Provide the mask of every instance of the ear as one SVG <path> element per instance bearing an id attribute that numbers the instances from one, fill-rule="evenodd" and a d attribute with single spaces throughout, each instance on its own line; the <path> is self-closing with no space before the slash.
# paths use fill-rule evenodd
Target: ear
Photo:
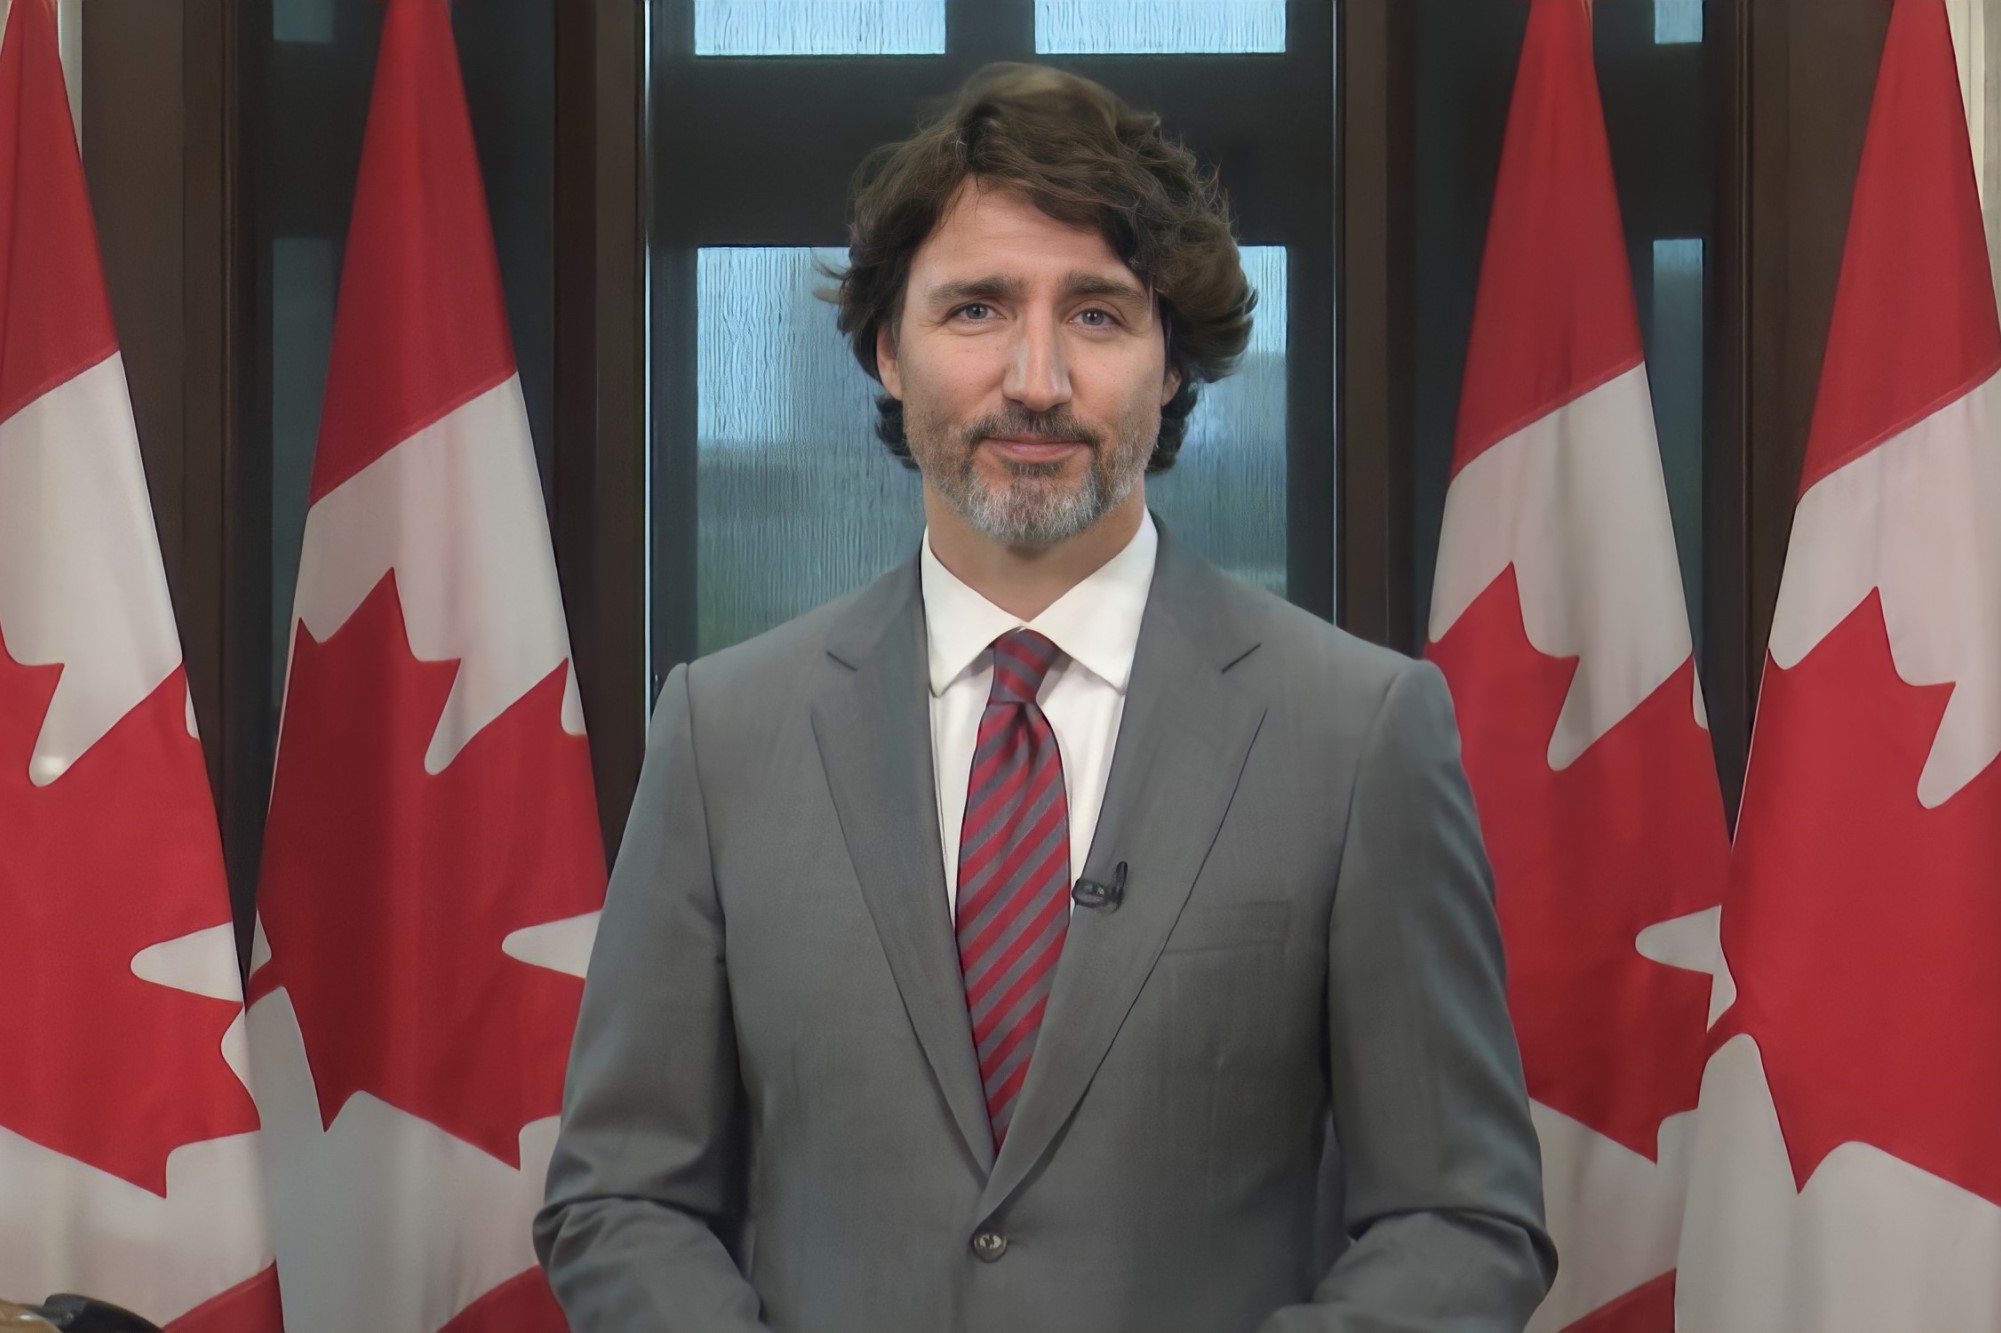
<path id="1" fill-rule="evenodd" d="M 1160 404 L 1163 408 L 1171 401 L 1181 386 L 1183 378 L 1179 371 L 1170 367 L 1164 376 L 1163 389 Z"/>
<path id="2" fill-rule="evenodd" d="M 878 374 L 885 391 L 893 398 L 901 401 L 903 397 L 900 368 L 894 336 L 889 326 L 886 322 L 878 328 L 876 339 L 876 359 Z"/>

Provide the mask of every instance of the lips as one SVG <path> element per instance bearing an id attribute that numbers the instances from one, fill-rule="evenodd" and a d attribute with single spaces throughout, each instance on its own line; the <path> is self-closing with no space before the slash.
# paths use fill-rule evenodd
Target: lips
<path id="1" fill-rule="evenodd" d="M 1073 451 L 1086 447 L 1081 440 L 1050 440 L 1046 438 L 1000 437 L 988 437 L 984 442 L 1005 457 L 1024 462 L 1046 462 L 1063 458 Z"/>

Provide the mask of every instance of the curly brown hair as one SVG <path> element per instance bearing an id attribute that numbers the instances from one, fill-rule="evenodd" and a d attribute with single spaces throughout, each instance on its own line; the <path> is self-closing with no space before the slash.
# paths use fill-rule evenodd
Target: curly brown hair
<path id="1" fill-rule="evenodd" d="M 857 171 L 849 264 L 837 277 L 838 322 L 863 370 L 880 382 L 876 355 L 878 330 L 899 320 L 913 254 L 936 227 L 950 199 L 969 176 L 1016 191 L 1057 221 L 1096 230 L 1161 303 L 1168 366 L 1180 374 L 1179 389 L 1162 409 L 1160 434 L 1147 466 L 1151 473 L 1173 466 L 1201 385 L 1229 375 L 1248 342 L 1256 298 L 1243 273 L 1226 200 L 1213 170 L 1204 170 L 1186 148 L 1164 136 L 1158 115 L 1136 111 L 1105 87 L 1077 75 L 1044 65 L 997 62 L 975 73 L 946 108 L 908 140 L 876 149 Z M 914 467 L 904 429 L 902 403 L 885 393 L 878 398 L 877 434 L 906 465 Z"/>

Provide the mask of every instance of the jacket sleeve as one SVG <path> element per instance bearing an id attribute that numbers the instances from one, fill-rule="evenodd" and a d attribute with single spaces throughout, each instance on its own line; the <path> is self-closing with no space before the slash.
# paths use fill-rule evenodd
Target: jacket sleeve
<path id="1" fill-rule="evenodd" d="M 713 876 L 704 803 L 694 744 L 688 667 L 672 672 L 656 706 L 644 767 L 597 934 L 570 1061 L 561 1126 L 549 1169 L 546 1203 L 534 1223 L 534 1244 L 574 1333 L 735 1333 L 762 1328 L 759 1301 L 737 1264 L 747 1174 L 745 1110 L 724 959 L 724 924 Z"/>
<path id="2" fill-rule="evenodd" d="M 1330 926 L 1327 998 L 1333 1123 L 1346 1171 L 1345 1224 L 1349 1243 L 1317 1286 L 1312 1303 L 1283 1309 L 1265 1321 L 1260 1333 L 1508 1333 L 1522 1329 L 1554 1280 L 1555 1254 L 1544 1227 L 1539 1153 L 1506 1000 L 1503 956 L 1492 885 L 1444 679 L 1431 664 L 1411 663 L 1391 682 L 1370 730 L 1355 780 Z"/>

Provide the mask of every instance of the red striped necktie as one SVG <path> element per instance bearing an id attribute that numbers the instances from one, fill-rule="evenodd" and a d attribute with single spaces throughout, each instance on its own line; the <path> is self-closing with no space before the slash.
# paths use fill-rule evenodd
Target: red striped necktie
<path id="1" fill-rule="evenodd" d="M 1061 651 L 1045 636 L 1022 628 L 995 640 L 992 689 L 980 723 L 960 843 L 957 901 L 957 941 L 974 1037 L 996 1148 L 1003 1140 L 1034 1049 L 1068 924 L 1070 876 L 1069 823 L 1062 765 L 1055 736 L 1037 701 L 1038 690 Z"/>

